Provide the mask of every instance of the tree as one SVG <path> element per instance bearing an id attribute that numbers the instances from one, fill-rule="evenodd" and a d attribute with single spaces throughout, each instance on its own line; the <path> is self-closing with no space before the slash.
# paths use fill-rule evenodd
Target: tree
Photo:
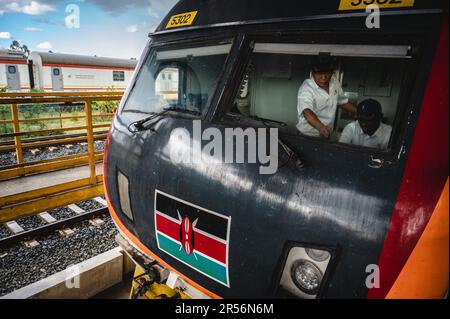
<path id="1" fill-rule="evenodd" d="M 28 56 L 30 52 L 28 48 L 25 44 L 21 45 L 19 41 L 15 40 L 13 40 L 10 46 L 10 49 L 14 51 L 23 53 L 24 55 Z"/>

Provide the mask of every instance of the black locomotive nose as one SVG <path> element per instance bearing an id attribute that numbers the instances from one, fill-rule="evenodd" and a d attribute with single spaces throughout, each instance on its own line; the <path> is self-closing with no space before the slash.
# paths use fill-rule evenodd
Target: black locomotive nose
<path id="1" fill-rule="evenodd" d="M 438 0 L 396 1 L 378 1 L 385 13 L 379 30 L 371 29 L 355 16 L 367 9 L 363 1 L 311 1 L 285 0 L 281 6 L 272 0 L 245 0 L 207 1 L 180 0 L 152 35 L 142 60 L 114 122 L 105 174 L 108 193 L 117 222 L 131 240 L 147 254 L 179 275 L 187 283 L 211 297 L 238 298 L 252 297 L 343 298 L 386 297 L 422 235 L 427 222 L 411 228 L 410 220 L 428 221 L 433 216 L 436 202 L 448 177 L 448 115 L 448 97 L 436 83 L 448 83 L 448 23 Z M 376 99 L 381 106 L 380 121 L 355 117 L 357 103 Z M 314 59 L 333 57 L 333 75 L 323 74 L 314 79 Z M 380 266 L 380 289 L 367 283 L 367 266 Z M 211 156 L 216 135 L 219 139 L 221 159 Z M 272 139 L 280 161 L 271 166 Z M 259 160 L 267 156 L 266 166 L 247 160 L 254 155 Z M 442 282 L 448 282 L 448 267 L 438 267 L 444 276 Z M 227 153 L 237 145 L 244 145 L 244 152 Z M 269 174 L 261 174 L 260 166 L 276 168 Z M 407 278 L 414 282 L 427 276 L 421 273 Z M 430 257 L 430 269 L 439 258 L 442 253 Z M 212 161 L 195 161 L 205 153 Z"/>

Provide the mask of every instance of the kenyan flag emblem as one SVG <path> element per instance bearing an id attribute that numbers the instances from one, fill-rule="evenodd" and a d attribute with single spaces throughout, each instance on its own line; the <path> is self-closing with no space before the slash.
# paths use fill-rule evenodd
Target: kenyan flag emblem
<path id="1" fill-rule="evenodd" d="M 160 191 L 156 189 L 155 194 L 155 231 L 157 240 L 158 248 L 176 259 L 208 277 L 228 287 L 229 287 L 228 264 L 229 231 L 230 229 L 231 217 L 220 214 L 195 205 Z"/>

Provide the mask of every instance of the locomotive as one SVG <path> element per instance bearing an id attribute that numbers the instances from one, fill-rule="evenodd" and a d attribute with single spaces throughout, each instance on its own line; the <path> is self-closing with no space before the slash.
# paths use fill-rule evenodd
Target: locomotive
<path id="1" fill-rule="evenodd" d="M 174 6 L 149 39 L 117 112 L 108 137 L 104 160 L 105 192 L 110 213 L 120 233 L 117 239 L 138 265 L 135 296 L 189 298 L 443 298 L 448 289 L 448 10 L 444 1 L 417 0 L 381 1 L 283 1 L 282 5 L 270 0 L 181 1 Z M 387 150 L 340 143 L 339 136 L 353 118 L 342 110 L 337 110 L 330 140 L 303 135 L 295 128 L 298 120 L 297 95 L 303 81 L 311 77 L 311 61 L 322 54 L 336 59 L 335 75 L 347 98 L 355 104 L 370 98 L 382 104 L 383 122 L 393 128 Z M 262 161 L 238 161 L 239 153 L 228 160 L 211 155 L 207 142 L 214 136 L 226 136 L 227 131 L 236 133 L 231 139 L 247 147 L 242 158 L 254 158 L 249 142 L 256 139 L 266 152 L 275 140 L 278 162 L 275 172 L 261 174 Z M 170 95 L 161 93 L 160 82 L 169 71 L 173 80 Z M 224 140 L 213 153 L 227 153 Z M 275 129 L 276 135 L 263 135 L 263 129 Z M 247 133 L 240 141 L 237 132 Z M 210 159 L 194 161 L 195 156 Z"/>

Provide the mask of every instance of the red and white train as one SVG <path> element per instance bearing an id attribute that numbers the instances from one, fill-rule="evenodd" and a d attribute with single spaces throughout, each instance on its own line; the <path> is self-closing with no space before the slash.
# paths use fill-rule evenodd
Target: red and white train
<path id="1" fill-rule="evenodd" d="M 27 59 L 26 55 L 8 50 L 4 50 L 0 52 L 0 88 L 5 88 L 9 91 L 17 91 L 34 89 L 48 91 L 68 91 L 105 90 L 111 87 L 120 90 L 125 90 L 137 64 L 137 60 L 131 59 L 123 59 L 55 53 L 31 52 Z"/>

